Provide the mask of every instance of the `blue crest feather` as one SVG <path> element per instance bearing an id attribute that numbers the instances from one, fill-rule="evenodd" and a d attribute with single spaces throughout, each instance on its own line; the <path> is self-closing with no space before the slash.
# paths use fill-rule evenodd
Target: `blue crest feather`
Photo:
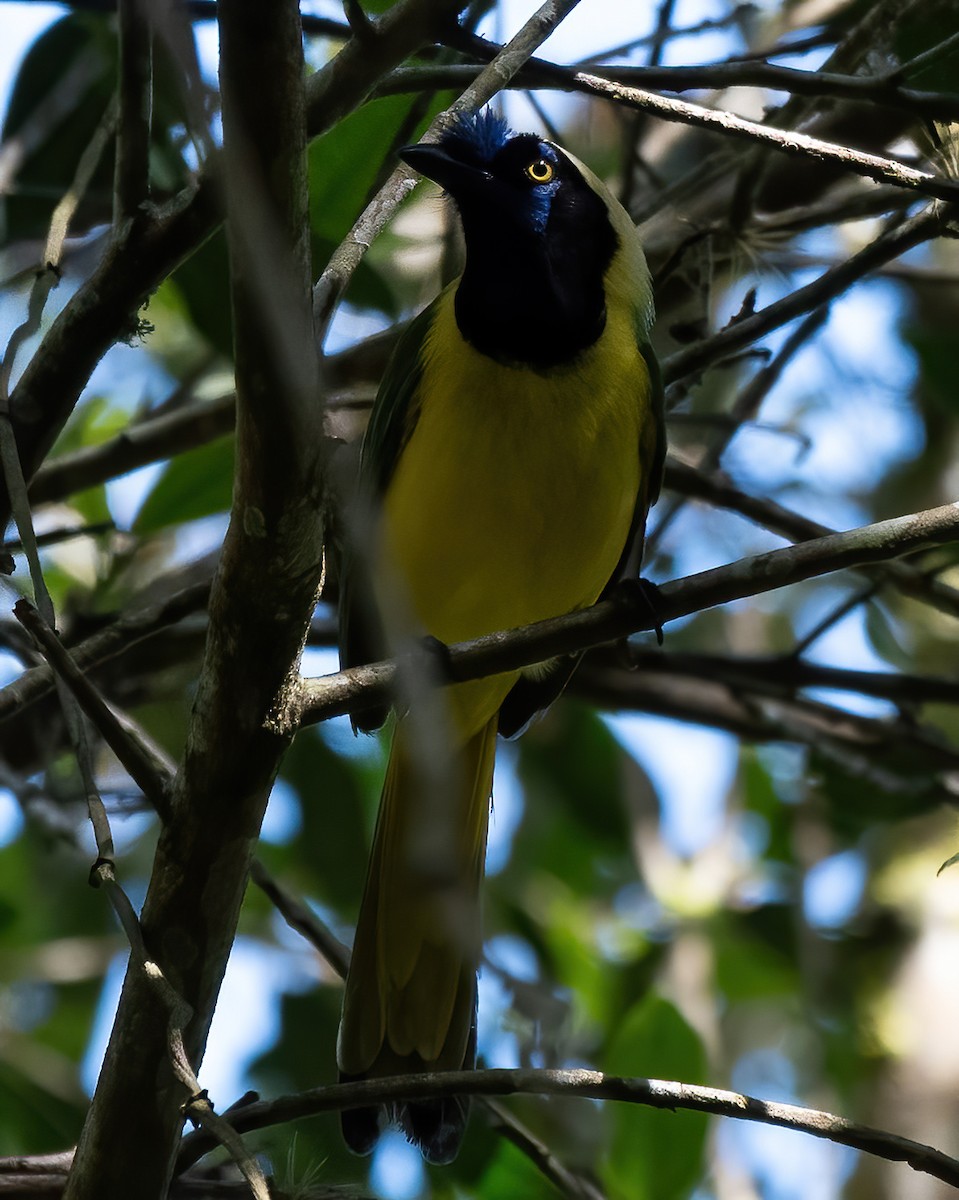
<path id="1" fill-rule="evenodd" d="M 489 163 L 514 133 L 506 121 L 488 107 L 475 113 L 456 113 L 440 139 L 441 144 L 457 143 L 472 152 L 481 163 Z"/>

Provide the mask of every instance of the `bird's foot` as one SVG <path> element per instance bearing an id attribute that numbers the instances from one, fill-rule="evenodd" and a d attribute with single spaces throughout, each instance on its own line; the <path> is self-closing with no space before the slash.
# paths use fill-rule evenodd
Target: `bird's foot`
<path id="1" fill-rule="evenodd" d="M 656 584 L 642 576 L 618 581 L 611 590 L 610 598 L 638 612 L 646 612 L 650 620 L 649 628 L 655 633 L 658 646 L 662 646 L 664 641 L 663 629 L 660 614 L 662 606 L 660 590 Z"/>

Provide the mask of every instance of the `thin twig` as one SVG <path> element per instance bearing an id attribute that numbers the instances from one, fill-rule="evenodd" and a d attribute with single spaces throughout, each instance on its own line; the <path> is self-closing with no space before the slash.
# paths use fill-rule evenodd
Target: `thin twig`
<path id="1" fill-rule="evenodd" d="M 571 1200 L 604 1200 L 604 1194 L 593 1181 L 569 1169 L 546 1143 L 539 1139 L 506 1107 L 490 1097 L 485 1097 L 483 1106 L 490 1115 L 490 1126 L 508 1141 L 518 1148 L 557 1189 Z"/>
<path id="2" fill-rule="evenodd" d="M 846 616 L 857 608 L 874 599 L 882 587 L 882 579 L 876 579 L 863 587 L 857 588 L 854 592 L 837 603 L 805 634 L 800 638 L 792 649 L 792 655 L 798 659 L 813 645 Z"/>
<path id="3" fill-rule="evenodd" d="M 759 369 L 740 392 L 729 413 L 730 425 L 699 458 L 697 469 L 701 472 L 709 472 L 719 464 L 723 454 L 743 424 L 755 418 L 766 397 L 779 380 L 790 361 L 817 333 L 828 317 L 829 303 L 825 302 L 813 311 L 792 330 L 781 348 L 771 361 Z M 661 542 L 670 525 L 682 507 L 685 498 L 678 498 L 657 513 L 655 528 L 648 536 L 646 553 L 650 554 Z"/>
<path id="4" fill-rule="evenodd" d="M 116 879 L 112 863 L 103 860 L 96 865 L 93 873 L 98 885 L 104 887 L 128 939 L 133 959 L 168 1012 L 169 1057 L 174 1073 L 189 1097 L 183 1106 L 184 1115 L 227 1151 L 249 1184 L 255 1200 L 270 1200 L 270 1193 L 263 1173 L 244 1145 L 241 1136 L 226 1115 L 220 1116 L 215 1113 L 205 1090 L 201 1088 L 184 1045 L 183 1031 L 193 1015 L 191 1008 L 168 982 L 159 966 L 147 953 L 139 920 L 127 895 Z"/>
<path id="5" fill-rule="evenodd" d="M 35 535 L 37 547 L 42 547 L 61 544 L 67 541 L 82 537 L 94 537 L 116 530 L 115 522 L 110 520 L 52 529 Z M 18 537 L 0 542 L 0 551 L 21 552 L 24 548 L 22 542 Z"/>
<path id="6" fill-rule="evenodd" d="M 261 861 L 255 859 L 251 865 L 251 879 L 270 900 L 292 929 L 304 936 L 322 955 L 339 976 L 345 978 L 349 966 L 350 948 L 336 938 L 330 929 L 300 900 L 293 895 L 271 876 Z"/>
<path id="7" fill-rule="evenodd" d="M 754 314 L 733 322 L 709 338 L 673 354 L 663 364 L 663 376 L 668 384 L 675 384 L 696 376 L 709 365 L 721 358 L 741 350 L 774 329 L 823 305 L 843 292 L 854 282 L 915 246 L 936 236 L 947 218 L 939 205 L 933 204 L 900 225 L 886 231 L 852 257 L 808 284 Z"/>
<path id="8" fill-rule="evenodd" d="M 658 43 L 702 35 L 703 33 L 725 29 L 739 22 L 754 11 L 755 5 L 747 2 L 738 4 L 726 14 L 717 18 L 706 18 L 690 26 L 678 27 L 671 26 L 664 32 L 658 29 L 653 33 L 641 36 L 577 60 L 575 66 L 593 66 L 607 59 L 625 57 L 634 51 Z"/>
<path id="9" fill-rule="evenodd" d="M 30 633 L 52 669 L 68 686 L 78 702 L 99 730 L 128 773 L 151 804 L 165 820 L 169 818 L 169 798 L 167 782 L 157 775 L 155 757 L 147 755 L 139 744 L 135 742 L 93 685 L 77 666 L 54 632 L 27 600 L 20 599 L 14 607 L 14 615 Z"/>

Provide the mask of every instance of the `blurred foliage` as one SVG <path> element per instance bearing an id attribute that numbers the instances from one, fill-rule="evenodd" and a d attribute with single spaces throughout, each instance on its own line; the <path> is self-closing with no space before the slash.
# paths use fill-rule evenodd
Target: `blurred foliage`
<path id="1" fill-rule="evenodd" d="M 738 711 L 695 714 L 725 732 L 720 744 L 684 721 L 683 701 L 648 705 L 666 721 L 611 722 L 577 695 L 576 686 L 502 758 L 493 822 L 496 863 L 485 890 L 489 953 L 482 972 L 480 1058 L 491 1065 L 575 1066 L 731 1087 L 826 1108 L 959 1152 L 959 968 L 959 870 L 935 871 L 955 851 L 956 708 L 823 690 L 729 685 Z M 942 503 L 956 496 L 959 252 L 945 239 L 923 248 L 841 301 L 738 434 L 721 422 L 758 367 L 753 357 L 728 362 L 673 395 L 671 446 L 694 464 L 727 439 L 719 464 L 739 487 L 840 528 Z M 233 435 L 203 423 L 231 380 L 232 329 L 225 237 L 218 231 L 172 269 L 141 314 L 155 330 L 109 352 L 55 446 L 54 462 L 76 465 L 185 411 L 197 422 L 140 473 L 93 476 L 36 508 L 41 531 L 113 520 L 116 526 L 44 550 L 47 578 L 68 644 L 210 575 L 232 495 Z M 105 973 L 125 950 L 106 903 L 85 885 L 92 844 L 57 708 L 50 698 L 3 717 L 0 755 L 0 1155 L 48 1152 L 76 1142 L 87 1100 L 81 1073 L 100 1008 L 116 1002 Z M 663 356 L 729 319 L 754 287 L 762 307 L 867 243 L 903 206 L 826 218 L 810 231 L 773 222 L 789 206 L 834 198 L 851 180 L 723 143 L 714 135 L 548 92 L 538 93 L 561 141 L 618 185 L 644 225 L 660 301 L 657 348 Z M 519 1097 L 510 1105 L 535 1138 L 612 1200 L 728 1200 L 738 1196 L 927 1200 L 947 1193 L 890 1164 L 857 1161 L 798 1135 L 797 1159 L 778 1158 L 749 1126 L 717 1128 L 695 1113 Z M 117 41 L 110 15 L 79 11 L 54 19 L 27 47 L 5 102 L 2 148 L 20 156 L 1 200 L 3 328 L 20 322 L 51 216 L 114 97 Z M 384 760 L 381 742 L 353 738 L 341 720 L 301 732 L 284 761 L 261 852 L 267 867 L 347 941 L 359 901 Z M 666 37 L 664 62 L 711 62 L 794 43 L 807 48 L 788 60 L 814 70 L 836 52 L 842 72 L 879 71 L 915 58 L 955 33 L 954 3 L 660 5 L 677 29 L 710 22 L 697 36 Z M 276 1027 L 254 1030 L 241 1004 L 217 1012 L 211 1055 L 227 1027 L 248 1037 L 228 1076 L 271 1096 L 332 1081 L 341 987 L 333 972 L 252 889 L 239 931 L 260 957 L 259 987 Z M 357 350 L 351 363 L 331 364 L 330 402 L 355 435 L 383 357 L 367 336 L 395 324 L 433 295 L 452 255 L 435 191 L 420 189 L 355 275 L 332 342 Z M 394 149 L 416 139 L 452 91 L 371 98 L 310 146 L 312 253 L 317 276 L 392 166 Z M 802 650 L 808 662 L 956 678 L 956 618 L 884 585 Z M 861 581 L 821 580 L 691 618 L 667 630 L 666 653 L 787 656 Z M 182 751 L 206 619 L 199 611 L 97 670 L 97 684 L 177 757 Z M 525 1152 L 494 1131 L 479 1103 L 460 1159 L 442 1171 L 384 1156 L 373 1176 L 386 1195 L 533 1199 L 558 1193 Z M 778 545 L 768 529 L 667 492 L 656 514 L 680 505 L 661 537 L 654 514 L 647 573 L 666 580 Z M 369 1191 L 369 1164 L 348 1156 L 332 1114 L 251 1135 L 289 1194 L 340 1185 Z M 925 123 L 906 111 L 803 97 L 770 116 L 881 153 L 921 156 L 930 146 Z M 150 156 L 152 199 L 162 204 L 191 181 L 198 161 L 181 77 L 158 45 Z M 101 747 L 95 765 L 119 830 L 119 876 L 136 898 L 145 890 L 156 828 L 117 762 Z M 77 210 L 50 319 L 90 273 L 105 243 L 112 210 L 113 151 L 103 156 Z M 639 41 L 604 61 L 647 63 L 657 7 L 597 0 L 557 58 Z M 914 86 L 956 95 L 955 43 L 905 74 Z M 0 619 L 0 669 L 6 684 L 35 662 L 15 622 Z M 782 95 L 755 90 L 713 94 L 710 104 L 756 115 Z M 941 552 L 918 563 L 957 587 L 956 555 Z M 541 127 L 543 117 L 513 94 L 506 111 L 517 127 Z M 314 37 L 307 58 L 320 66 L 338 44 Z M 329 609 L 321 608 L 312 641 L 329 647 Z M 216 118 L 211 62 L 201 111 Z M 2 608 L 29 583 L 20 562 Z M 724 679 L 708 673 L 692 683 L 707 697 Z M 628 687 L 606 706 L 630 709 Z M 879 190 L 859 181 L 858 200 Z"/>

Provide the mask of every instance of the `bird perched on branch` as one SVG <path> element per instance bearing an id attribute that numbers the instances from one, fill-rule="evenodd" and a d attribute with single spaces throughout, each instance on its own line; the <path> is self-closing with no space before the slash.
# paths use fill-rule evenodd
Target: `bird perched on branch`
<path id="1" fill-rule="evenodd" d="M 362 538 L 346 556 L 341 607 L 341 661 L 345 667 L 382 658 L 419 632 L 446 645 L 587 607 L 621 580 L 638 577 L 646 515 L 659 492 L 665 447 L 661 385 L 648 340 L 654 313 L 650 277 L 638 235 L 626 212 L 598 178 L 566 150 L 533 134 L 513 132 L 489 111 L 453 119 L 437 143 L 414 145 L 400 152 L 404 161 L 442 186 L 457 206 L 467 249 L 464 272 L 407 328 L 381 383 L 361 452 Z M 481 947 L 480 902 L 497 733 L 511 735 L 560 692 L 575 665 L 572 659 L 429 691 L 411 686 L 409 702 L 396 721 L 345 995 L 336 1057 L 343 1080 L 472 1067 L 476 1048 L 476 974 Z M 369 1153 L 387 1119 L 398 1121 L 429 1162 L 449 1162 L 459 1147 L 466 1123 L 466 1102 L 456 1098 L 406 1102 L 387 1112 L 365 1107 L 343 1113 L 343 1134 L 353 1151 Z M 354 713 L 354 727 L 370 729 L 384 722 L 385 711 Z"/>

